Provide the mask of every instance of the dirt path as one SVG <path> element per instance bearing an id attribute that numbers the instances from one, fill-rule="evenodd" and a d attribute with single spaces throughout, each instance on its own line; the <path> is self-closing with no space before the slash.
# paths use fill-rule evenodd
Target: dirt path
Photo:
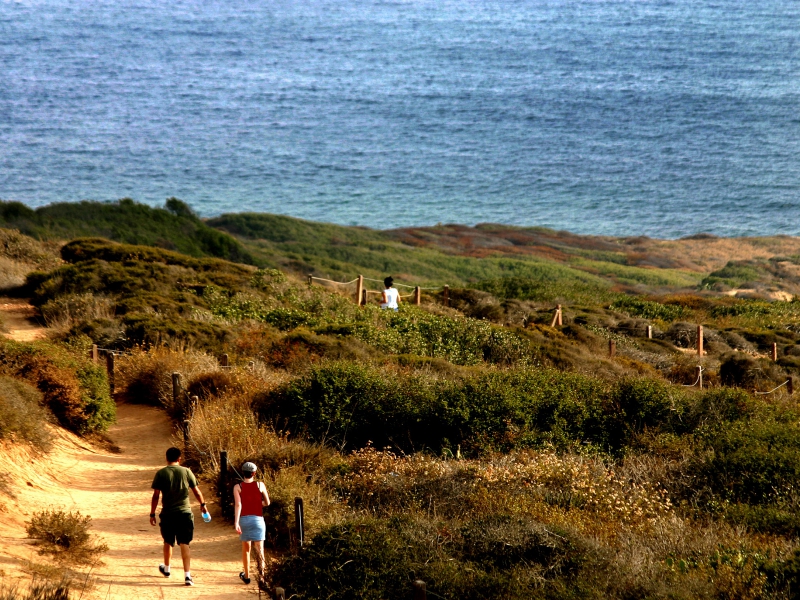
<path id="1" fill-rule="evenodd" d="M 157 527 L 150 527 L 148 520 L 152 476 L 163 464 L 163 453 L 171 444 L 171 428 L 163 412 L 153 408 L 123 404 L 118 406 L 118 423 L 108 433 L 123 452 L 115 454 L 89 448 L 78 437 L 64 436 L 46 459 L 47 467 L 27 469 L 20 450 L 13 461 L 17 472 L 9 473 L 16 483 L 16 511 L 10 506 L 0 507 L 0 569 L 17 571 L 25 558 L 40 561 L 25 538 L 23 523 L 31 511 L 53 506 L 70 510 L 77 509 L 93 518 L 93 530 L 110 546 L 103 565 L 92 572 L 99 580 L 91 598 L 140 599 L 202 598 L 229 599 L 251 597 L 256 594 L 255 585 L 245 587 L 239 580 L 240 562 L 240 544 L 233 528 L 219 517 L 215 500 L 202 485 L 213 519 L 208 525 L 201 520 L 196 502 L 192 499 L 196 525 L 195 540 L 192 544 L 192 571 L 195 587 L 184 587 L 180 558 L 173 559 L 173 576 L 167 580 L 158 573 L 157 566 L 161 561 L 161 541 Z M 62 489 L 55 488 L 52 479 L 60 480 Z"/>
<path id="2" fill-rule="evenodd" d="M 46 337 L 46 330 L 33 319 L 37 313 L 36 308 L 24 300 L 5 297 L 0 297 L 0 324 L 2 324 L 5 336 L 16 341 L 32 341 Z"/>

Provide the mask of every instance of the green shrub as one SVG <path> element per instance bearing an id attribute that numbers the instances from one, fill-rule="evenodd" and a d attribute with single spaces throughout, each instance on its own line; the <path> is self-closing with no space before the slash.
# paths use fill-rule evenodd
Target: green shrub
<path id="1" fill-rule="evenodd" d="M 594 303 L 615 296 L 610 291 L 610 283 L 600 277 L 555 263 L 533 262 L 519 269 L 528 272 L 526 277 L 515 276 L 486 279 L 473 285 L 477 289 L 490 293 L 499 299 L 514 299 L 547 302 Z"/>
<path id="2" fill-rule="evenodd" d="M 398 312 L 386 311 L 380 313 L 379 326 L 361 325 L 356 327 L 353 333 L 355 337 L 387 353 L 412 354 L 441 358 L 458 365 L 471 365 L 487 362 L 493 364 L 515 364 L 521 366 L 533 363 L 532 350 L 526 340 L 513 333 L 485 322 L 472 319 L 456 319 L 436 315 L 419 310 L 409 309 Z"/>
<path id="3" fill-rule="evenodd" d="M 107 545 L 94 539 L 89 530 L 91 523 L 91 517 L 82 515 L 77 511 L 66 512 L 62 510 L 47 509 L 35 513 L 26 524 L 26 532 L 29 538 L 33 539 L 41 554 L 49 554 L 55 556 L 59 561 L 80 564 L 88 564 L 95 561 L 102 554 L 108 550 Z"/>
<path id="4" fill-rule="evenodd" d="M 646 319 L 656 319 L 668 322 L 671 322 L 681 318 L 686 312 L 685 308 L 679 305 L 664 304 L 654 301 L 646 300 L 640 297 L 628 296 L 622 296 L 613 302 L 609 307 L 612 310 L 624 313 L 633 317 L 638 317 Z"/>
<path id="5" fill-rule="evenodd" d="M 603 424 L 604 433 L 609 447 L 619 449 L 628 444 L 638 436 L 649 430 L 656 431 L 672 431 L 679 418 L 680 402 L 681 398 L 675 388 L 662 381 L 650 379 L 626 379 L 615 384 L 610 395 L 611 406 L 606 409 L 607 418 Z"/>
<path id="6" fill-rule="evenodd" d="M 392 446 L 407 450 L 429 448 L 436 451 L 449 444 L 461 444 L 466 451 L 479 452 L 550 443 L 564 446 L 586 438 L 604 444 L 607 436 L 603 425 L 603 404 L 606 388 L 602 382 L 578 375 L 546 370 L 524 370 L 486 373 L 455 381 L 440 380 L 434 376 L 416 374 L 392 376 L 376 368 L 350 363 L 336 363 L 312 368 L 309 373 L 257 398 L 254 405 L 263 418 L 275 424 L 286 423 L 291 431 L 309 434 L 313 439 L 358 448 L 372 442 L 378 447 Z"/>
<path id="7" fill-rule="evenodd" d="M 0 203 L 0 221 L 8 227 L 13 227 L 30 236 L 40 239 L 70 239 L 87 236 L 98 236 L 129 244 L 139 244 L 174 249 L 192 256 L 212 256 L 240 262 L 252 263 L 254 259 L 248 251 L 232 236 L 208 226 L 196 216 L 189 206 L 177 199 L 169 198 L 164 208 L 154 208 L 125 198 L 115 202 L 100 202 L 60 203 L 48 205 L 33 210 L 18 203 Z"/>
<path id="8" fill-rule="evenodd" d="M 43 400 L 40 392 L 30 385 L 20 380 L 0 376 L 0 438 L 29 443 L 35 447 L 44 450 L 50 449 L 51 437 L 46 425 L 52 420 L 51 415 L 41 405 Z"/>
<path id="9" fill-rule="evenodd" d="M 753 395 L 739 388 L 712 388 L 699 393 L 692 393 L 684 396 L 676 416 L 679 422 L 675 422 L 674 431 L 678 433 L 692 432 L 699 428 L 712 427 L 718 424 L 749 418 L 755 414 L 757 405 Z"/>
<path id="10" fill-rule="evenodd" d="M 800 482 L 800 430 L 795 417 L 787 416 L 786 420 L 764 415 L 717 425 L 711 425 L 697 433 L 706 451 L 698 453 L 689 467 L 689 472 L 695 480 L 697 489 L 706 488 L 714 497 L 730 503 L 742 503 L 754 505 L 765 505 L 779 503 L 792 495 Z"/>
<path id="11" fill-rule="evenodd" d="M 713 288 L 715 284 L 722 283 L 731 287 L 740 287 L 742 284 L 762 280 L 767 273 L 751 264 L 747 264 L 742 261 L 729 261 L 726 266 L 710 273 L 707 277 L 703 279 L 700 286 L 709 289 Z"/>
<path id="12" fill-rule="evenodd" d="M 561 530 L 554 531 L 530 519 L 493 515 L 452 529 L 452 524 L 409 518 L 352 521 L 323 530 L 297 555 L 284 558 L 275 575 L 275 581 L 286 587 L 288 593 L 312 600 L 411 598 L 413 580 L 420 579 L 426 582 L 429 596 L 470 600 L 496 599 L 519 600 L 534 598 L 604 598 L 602 583 L 594 589 L 586 584 L 583 571 L 599 567 L 600 561 L 587 549 L 587 545 Z"/>
<path id="13" fill-rule="evenodd" d="M 0 343 L 0 372 L 27 381 L 42 393 L 44 402 L 61 425 L 79 434 L 104 431 L 115 421 L 115 405 L 110 395 L 105 369 L 92 363 L 88 357 L 75 355 L 62 346 L 45 342 L 23 343 L 6 341 Z"/>
<path id="14" fill-rule="evenodd" d="M 787 559 L 782 561 L 772 561 L 766 564 L 764 569 L 767 575 L 771 590 L 782 595 L 774 597 L 784 597 L 788 600 L 800 600 L 800 549 L 795 549 L 794 554 Z"/>
<path id="15" fill-rule="evenodd" d="M 785 373 L 771 360 L 755 358 L 747 354 L 739 352 L 733 352 L 722 356 L 719 369 L 720 380 L 723 385 L 750 388 L 758 388 L 766 385 L 770 387 L 774 384 L 783 383 L 786 379 Z"/>

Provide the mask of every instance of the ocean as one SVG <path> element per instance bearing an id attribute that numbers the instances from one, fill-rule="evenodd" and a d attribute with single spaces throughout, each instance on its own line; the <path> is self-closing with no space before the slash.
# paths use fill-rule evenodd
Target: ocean
<path id="1" fill-rule="evenodd" d="M 800 234 L 800 3 L 795 0 L 268 0 L 19 0 L 0 0 L 0 199 L 21 201 L 33 206 L 62 201 L 133 199 L 158 206 L 170 195 L 185 200 L 202 216 L 245 211 L 280 213 L 315 220 L 382 228 L 443 223 L 537 225 L 581 233 L 675 238 L 700 232 L 728 235 Z"/>

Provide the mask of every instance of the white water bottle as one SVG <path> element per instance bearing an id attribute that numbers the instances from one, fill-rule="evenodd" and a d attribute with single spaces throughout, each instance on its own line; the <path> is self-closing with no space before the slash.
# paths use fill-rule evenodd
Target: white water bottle
<path id="1" fill-rule="evenodd" d="M 211 516 L 209 512 L 205 511 L 206 512 L 202 512 L 201 515 L 205 523 L 209 523 L 211 520 Z"/>

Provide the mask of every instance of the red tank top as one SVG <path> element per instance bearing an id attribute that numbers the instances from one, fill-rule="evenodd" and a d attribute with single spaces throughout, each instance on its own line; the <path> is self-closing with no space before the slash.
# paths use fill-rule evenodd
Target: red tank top
<path id="1" fill-rule="evenodd" d="M 241 489 L 240 495 L 242 507 L 241 516 L 263 516 L 262 505 L 262 497 L 257 482 L 247 483 L 243 482 L 239 484 Z"/>

